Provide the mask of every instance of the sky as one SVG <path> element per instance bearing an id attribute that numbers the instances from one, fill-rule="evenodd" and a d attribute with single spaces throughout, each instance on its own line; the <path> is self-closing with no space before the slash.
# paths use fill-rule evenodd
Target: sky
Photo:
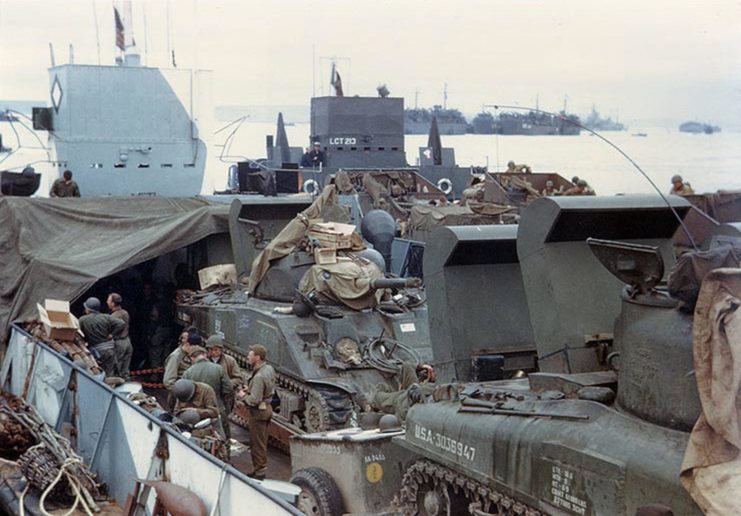
<path id="1" fill-rule="evenodd" d="M 736 1 L 592 0 L 425 0 L 319 0 L 309 1 L 142 0 L 132 2 L 134 37 L 146 65 L 171 66 L 171 50 L 175 51 L 176 66 L 211 69 L 213 105 L 307 105 L 312 94 L 329 93 L 330 58 L 335 57 L 347 94 L 374 95 L 377 85 L 386 84 L 393 96 L 404 96 L 406 106 L 442 104 L 446 83 L 449 106 L 474 115 L 485 104 L 535 106 L 550 110 L 561 110 L 566 99 L 568 111 L 584 114 L 594 105 L 605 115 L 618 116 L 621 121 L 672 125 L 691 118 L 720 125 L 727 129 L 741 129 L 741 3 Z M 112 64 L 115 56 L 112 0 L 0 0 L 0 100 L 35 100 L 48 98 L 49 42 L 53 44 L 57 64 L 69 62 L 69 44 L 73 45 L 75 63 Z"/>

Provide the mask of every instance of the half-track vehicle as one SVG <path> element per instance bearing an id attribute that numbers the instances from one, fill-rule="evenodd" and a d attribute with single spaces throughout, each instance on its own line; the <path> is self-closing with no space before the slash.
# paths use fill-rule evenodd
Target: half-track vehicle
<path id="1" fill-rule="evenodd" d="M 638 509 L 658 504 L 678 514 L 700 514 L 699 508 L 678 480 L 691 430 L 701 411 L 693 364 L 692 314 L 667 292 L 664 267 L 675 263 L 671 248 L 671 238 L 689 206 L 683 199 L 670 199 L 673 210 L 656 197 L 624 197 L 619 198 L 539 199 L 524 211 L 517 238 L 517 250 L 526 292 L 540 371 L 521 379 L 458 384 L 459 399 L 415 404 L 407 413 L 405 434 L 393 441 L 418 457 L 407 467 L 395 504 L 406 514 L 513 514 L 634 515 Z M 487 353 L 495 352 L 483 342 L 471 344 L 465 350 L 487 349 Z M 463 372 L 462 359 L 452 353 L 457 373 Z M 485 236 L 477 243 L 495 249 Z M 473 241 L 463 239 L 459 245 L 474 247 Z"/>
<path id="2" fill-rule="evenodd" d="M 226 341 L 226 350 L 245 366 L 249 346 L 258 343 L 268 348 L 267 360 L 277 372 L 274 425 L 275 437 L 286 444 L 288 435 L 303 431 L 316 432 L 356 425 L 356 416 L 369 402 L 373 389 L 382 384 L 398 389 L 396 374 L 400 361 L 431 362 L 426 306 L 417 279 L 392 277 L 383 273 L 390 267 L 388 247 L 394 234 L 395 222 L 387 212 L 377 210 L 364 215 L 363 226 L 368 226 L 366 240 L 376 242 L 378 250 L 367 248 L 351 225 L 342 226 L 349 233 L 322 235 L 307 231 L 316 220 L 348 222 L 348 210 L 337 201 L 335 188 L 330 185 L 310 207 L 300 213 L 277 234 L 268 239 L 255 221 L 240 215 L 243 206 L 237 199 L 231 207 L 230 228 L 237 270 L 242 280 L 238 284 L 200 292 L 185 298 L 177 307 L 180 323 L 194 325 L 204 334 L 220 333 Z M 332 239 L 347 241 L 335 249 L 325 243 Z"/>

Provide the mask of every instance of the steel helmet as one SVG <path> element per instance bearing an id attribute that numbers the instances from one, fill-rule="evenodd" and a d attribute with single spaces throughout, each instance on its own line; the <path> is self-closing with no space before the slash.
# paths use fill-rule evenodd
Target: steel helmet
<path id="1" fill-rule="evenodd" d="M 187 409 L 177 416 L 182 422 L 188 425 L 192 426 L 199 422 L 201 418 L 197 411 L 192 409 Z"/>
<path id="2" fill-rule="evenodd" d="M 100 312 L 101 307 L 101 303 L 99 299 L 95 297 L 89 297 L 84 303 L 84 308 L 90 311 L 95 312 Z"/>
<path id="3" fill-rule="evenodd" d="M 175 382 L 172 390 L 174 397 L 178 400 L 182 402 L 186 402 L 190 400 L 193 396 L 195 392 L 195 383 L 191 380 L 184 379 L 180 379 Z"/>
<path id="4" fill-rule="evenodd" d="M 378 425 L 380 432 L 391 432 L 396 431 L 401 429 L 401 424 L 399 419 L 396 415 L 390 414 L 386 414 L 379 419 Z"/>
<path id="5" fill-rule="evenodd" d="M 682 182 L 683 180 L 682 176 L 677 174 L 671 177 L 671 183 Z"/>

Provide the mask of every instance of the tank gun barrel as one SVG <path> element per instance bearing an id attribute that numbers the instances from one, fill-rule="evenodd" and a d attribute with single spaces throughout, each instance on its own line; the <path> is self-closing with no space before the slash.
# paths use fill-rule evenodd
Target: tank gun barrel
<path id="1" fill-rule="evenodd" d="M 376 289 L 381 289 L 388 288 L 397 289 L 402 288 L 417 287 L 421 285 L 421 278 L 379 278 L 371 281 L 371 288 Z"/>

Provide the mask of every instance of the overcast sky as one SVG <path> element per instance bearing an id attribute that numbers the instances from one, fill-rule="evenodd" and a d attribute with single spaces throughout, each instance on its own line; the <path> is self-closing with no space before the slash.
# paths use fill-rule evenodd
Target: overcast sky
<path id="1" fill-rule="evenodd" d="M 286 1 L 161 0 L 133 2 L 135 39 L 148 65 L 168 66 L 168 48 L 174 48 L 178 67 L 196 66 L 213 70 L 213 104 L 264 105 L 306 105 L 313 91 L 328 93 L 329 56 L 350 58 L 338 61 L 347 94 L 374 95 L 377 84 L 386 83 L 394 96 L 404 96 L 407 106 L 413 106 L 417 90 L 421 107 L 442 103 L 444 83 L 448 83 L 448 105 L 474 114 L 484 103 L 534 105 L 537 98 L 542 109 L 560 110 L 567 94 L 569 110 L 584 114 L 594 102 L 603 114 L 619 114 L 621 121 L 654 120 L 680 121 L 694 118 L 728 127 L 741 127 L 741 3 L 734 1 L 576 0 L 396 1 Z M 69 43 L 73 44 L 76 63 L 114 62 L 114 25 L 111 0 L 0 0 L 0 99 L 47 99 L 48 91 L 49 41 L 54 44 L 57 63 L 67 62 Z M 100 52 L 96 43 L 96 10 Z"/>

